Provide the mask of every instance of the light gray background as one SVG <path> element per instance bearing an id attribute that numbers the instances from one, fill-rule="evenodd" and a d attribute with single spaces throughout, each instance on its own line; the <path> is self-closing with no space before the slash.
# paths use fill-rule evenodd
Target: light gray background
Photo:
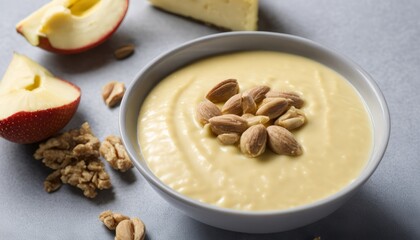
<path id="1" fill-rule="evenodd" d="M 326 218 L 306 227 L 287 232 L 268 235 L 250 235 L 221 230 L 199 223 L 182 214 L 162 200 L 149 186 L 136 170 L 121 174 L 108 168 L 115 188 L 100 193 L 93 201 L 83 197 L 80 190 L 65 186 L 53 194 L 44 193 L 43 180 L 51 171 L 31 157 L 37 145 L 19 145 L 0 139 L 0 239 L 113 239 L 113 233 L 105 228 L 98 219 L 99 212 L 109 209 L 142 218 L 147 226 L 147 239 L 311 239 L 318 235 L 325 239 L 420 239 L 420 148 L 419 139 L 420 67 L 420 0 L 406 0 L 371 1 L 367 0 L 349 1 L 319 0 L 315 1 L 299 0 L 288 1 L 260 0 L 260 30 L 292 34 L 308 38 L 332 48 L 356 61 L 372 75 L 383 91 L 388 102 L 392 118 L 392 129 L 390 142 L 386 154 L 374 175 L 353 198 L 337 211 Z M 97 136 L 101 139 L 111 134 L 118 134 L 118 108 L 110 110 L 104 105 L 100 96 L 102 85 L 111 80 L 119 80 L 129 84 L 141 68 L 158 55 L 182 43 L 220 30 L 162 12 L 153 8 L 144 0 L 131 0 L 128 14 L 119 30 L 109 41 L 89 52 L 73 56 L 60 56 L 48 53 L 31 46 L 15 32 L 15 24 L 31 12 L 47 2 L 47 0 L 0 0 L 0 73 L 4 73 L 15 51 L 26 55 L 48 68 L 55 74 L 80 86 L 83 94 L 78 112 L 65 129 L 75 128 L 85 121 L 89 122 Z M 133 43 L 137 45 L 135 55 L 124 61 L 115 61 L 112 56 L 113 49 L 125 43 Z"/>

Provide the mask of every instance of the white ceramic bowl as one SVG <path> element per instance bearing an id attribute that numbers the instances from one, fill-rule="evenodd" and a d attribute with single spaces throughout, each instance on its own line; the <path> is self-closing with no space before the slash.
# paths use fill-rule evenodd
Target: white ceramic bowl
<path id="1" fill-rule="evenodd" d="M 120 128 L 123 141 L 136 167 L 156 191 L 171 204 L 194 219 L 213 226 L 234 231 L 254 233 L 264 233 L 285 231 L 311 223 L 324 217 L 331 213 L 344 203 L 359 188 L 363 185 L 372 174 L 378 165 L 385 151 L 389 139 L 390 127 L 389 112 L 382 93 L 374 81 L 366 72 L 353 62 L 331 50 L 309 40 L 294 36 L 276 33 L 260 32 L 232 32 L 206 36 L 185 44 L 160 56 L 143 68 L 128 88 L 121 105 L 120 118 Z M 245 211 L 226 209 L 200 202 L 180 194 L 163 183 L 151 172 L 142 156 L 137 139 L 137 122 L 140 108 L 144 100 L 150 91 L 158 82 L 171 73 L 187 64 L 203 58 L 218 54 L 245 50 L 265 50 L 285 52 L 303 56 L 321 63 L 329 67 L 342 75 L 353 85 L 365 102 L 370 113 L 373 124 L 374 141 L 372 154 L 366 166 L 356 180 L 336 193 L 313 203 L 285 210 L 273 211 Z"/>

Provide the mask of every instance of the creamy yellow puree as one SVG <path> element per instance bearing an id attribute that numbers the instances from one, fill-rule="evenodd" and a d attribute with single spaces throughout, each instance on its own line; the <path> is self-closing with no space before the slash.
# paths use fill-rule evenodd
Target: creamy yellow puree
<path id="1" fill-rule="evenodd" d="M 153 173 L 163 182 L 177 191 L 196 200 L 226 208 L 245 210 L 275 210 L 285 209 L 309 203 L 326 197 L 338 191 L 353 181 L 361 172 L 368 160 L 372 145 L 372 128 L 369 115 L 360 97 L 353 87 L 340 75 L 319 63 L 303 57 L 277 52 L 251 51 L 217 56 L 199 61 L 178 70 L 161 81 L 151 92 L 142 106 L 138 122 L 138 139 L 143 156 Z M 241 92 L 257 85 L 267 85 L 276 90 L 296 91 L 302 95 L 305 101 L 303 109 L 307 117 L 308 123 L 293 133 L 304 149 L 304 153 L 297 157 L 277 155 L 268 150 L 258 158 L 248 158 L 235 146 L 223 146 L 195 119 L 196 106 L 213 86 L 219 82 L 229 78 L 236 78 L 240 84 Z"/>

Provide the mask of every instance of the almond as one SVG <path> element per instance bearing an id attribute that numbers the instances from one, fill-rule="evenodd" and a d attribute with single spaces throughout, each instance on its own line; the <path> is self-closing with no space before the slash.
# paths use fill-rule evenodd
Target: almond
<path id="1" fill-rule="evenodd" d="M 255 116 L 254 114 L 248 113 L 244 113 L 241 117 L 245 119 L 251 118 Z"/>
<path id="2" fill-rule="evenodd" d="M 196 110 L 197 112 L 196 117 L 197 115 L 197 120 L 203 125 L 204 125 L 209 122 L 207 121 L 211 118 L 217 116 L 222 115 L 222 113 L 218 107 L 213 103 L 207 100 L 202 102 L 198 105 Z"/>
<path id="3" fill-rule="evenodd" d="M 297 108 L 301 108 L 303 106 L 304 102 L 304 101 L 300 96 L 300 95 L 294 92 L 284 92 L 272 91 L 268 91 L 265 96 L 268 98 L 276 98 L 280 97 L 281 98 L 285 98 L 291 100 L 289 104 Z"/>
<path id="4" fill-rule="evenodd" d="M 126 90 L 125 85 L 123 82 L 112 81 L 108 83 L 102 88 L 102 95 L 103 99 L 107 106 L 111 108 L 115 106 L 120 103 L 124 95 Z"/>
<path id="5" fill-rule="evenodd" d="M 247 122 L 249 127 L 254 125 L 263 124 L 263 125 L 269 122 L 270 121 L 269 117 L 261 115 L 262 116 L 248 116 L 245 118 Z"/>
<path id="6" fill-rule="evenodd" d="M 138 218 L 131 218 L 131 221 L 134 227 L 134 231 L 133 238 L 131 239 L 136 240 L 144 240 L 146 235 L 146 228 L 144 223 Z"/>
<path id="7" fill-rule="evenodd" d="M 118 240 L 122 240 L 133 239 L 134 231 L 134 227 L 131 221 L 127 219 L 122 221 L 117 225 L 116 230 L 116 235 L 115 239 Z"/>
<path id="8" fill-rule="evenodd" d="M 278 120 L 274 123 L 277 125 L 285 128 L 288 130 L 293 130 L 298 128 L 302 126 L 305 122 L 305 118 L 302 116 L 297 116 L 299 117 L 295 117 L 279 121 Z"/>
<path id="9" fill-rule="evenodd" d="M 114 57 L 118 60 L 122 60 L 129 57 L 130 56 L 134 53 L 135 47 L 133 44 L 128 44 L 121 47 L 114 51 Z"/>
<path id="10" fill-rule="evenodd" d="M 243 111 L 242 106 L 242 97 L 240 93 L 238 93 L 227 100 L 227 102 L 223 105 L 222 109 L 222 113 L 225 114 L 230 114 L 241 115 Z"/>
<path id="11" fill-rule="evenodd" d="M 283 98 L 276 98 L 274 99 L 269 101 L 261 105 L 260 106 L 256 113 L 256 115 L 263 115 L 267 116 L 271 119 L 274 119 L 278 117 L 288 110 L 289 106 L 289 103 L 287 99 Z"/>
<path id="12" fill-rule="evenodd" d="M 297 156 L 302 154 L 303 152 L 302 148 L 298 142 L 296 140 L 291 132 L 290 132 L 286 129 L 282 127 L 273 125 L 274 126 L 271 126 L 267 127 L 268 139 L 268 145 L 272 151 L 278 154 L 282 154 L 292 156 Z"/>
<path id="13" fill-rule="evenodd" d="M 251 95 L 248 95 L 246 94 L 242 96 L 242 107 L 243 113 L 248 113 L 255 114 L 256 110 L 257 110 L 257 106 L 255 101 L 254 100 Z"/>
<path id="14" fill-rule="evenodd" d="M 235 133 L 225 133 L 217 136 L 218 139 L 222 144 L 227 145 L 232 145 L 238 142 L 240 138 L 239 134 Z"/>
<path id="15" fill-rule="evenodd" d="M 252 126 L 245 131 L 242 135 L 240 141 L 240 148 L 243 153 L 250 157 L 256 157 L 260 155 L 264 152 L 266 148 L 267 136 L 267 132 L 265 127 L 261 124 L 257 125 Z"/>
<path id="16" fill-rule="evenodd" d="M 256 103 L 258 103 L 262 101 L 265 97 L 266 93 L 270 91 L 270 87 L 266 86 L 257 86 L 251 89 L 250 89 L 243 94 L 249 95 L 253 98 Z"/>
<path id="17" fill-rule="evenodd" d="M 279 126 L 283 127 L 289 130 L 292 130 L 301 127 L 306 122 L 306 118 L 304 113 L 303 111 L 292 106 L 288 111 L 277 119 L 274 123 L 275 124 Z"/>
<path id="18" fill-rule="evenodd" d="M 227 115 L 216 116 L 212 118 L 209 119 L 210 127 L 213 133 L 217 135 L 223 134 L 226 133 L 236 133 L 240 134 L 245 131 L 248 127 L 247 121 L 241 117 L 233 114 L 225 114 Z"/>
<path id="19" fill-rule="evenodd" d="M 227 101 L 231 97 L 239 92 L 239 85 L 236 79 L 228 79 L 219 83 L 215 86 L 207 93 L 206 98 L 212 102 L 215 103 L 219 103 Z"/>

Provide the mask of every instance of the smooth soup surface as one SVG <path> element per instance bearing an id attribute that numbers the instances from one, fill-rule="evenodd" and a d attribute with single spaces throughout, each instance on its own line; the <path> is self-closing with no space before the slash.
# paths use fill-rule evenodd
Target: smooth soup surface
<path id="1" fill-rule="evenodd" d="M 276 52 L 252 51 L 222 55 L 201 60 L 180 69 L 162 80 L 149 94 L 142 106 L 138 122 L 138 139 L 143 156 L 153 173 L 163 182 L 180 193 L 203 202 L 226 208 L 245 210 L 279 210 L 310 203 L 328 196 L 338 191 L 350 183 L 359 175 L 369 159 L 372 146 L 372 128 L 369 115 L 360 97 L 353 87 L 340 75 L 319 63 L 299 56 Z M 209 90 L 219 82 L 229 78 L 234 78 L 238 80 L 241 92 L 258 85 L 267 85 L 276 90 L 300 92 L 306 103 L 302 108 L 307 118 L 307 123 L 301 128 L 292 132 L 303 147 L 304 152 L 301 156 L 291 157 L 275 154 L 269 150 L 257 158 L 249 158 L 242 154 L 237 146 L 222 146 L 195 118 L 197 104 L 202 101 Z"/>

